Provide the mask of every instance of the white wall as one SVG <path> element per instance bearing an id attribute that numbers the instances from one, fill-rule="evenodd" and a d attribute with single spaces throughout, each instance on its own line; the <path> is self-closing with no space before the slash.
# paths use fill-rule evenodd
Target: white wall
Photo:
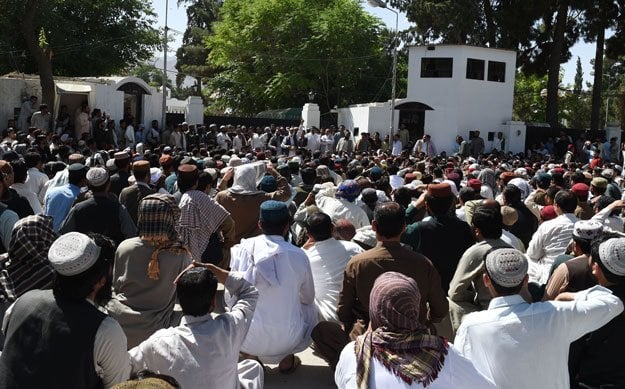
<path id="1" fill-rule="evenodd" d="M 28 98 L 32 95 L 39 97 L 38 104 L 41 104 L 41 88 L 38 80 L 26 79 L 27 80 L 5 78 L 7 79 L 0 79 L 0 132 L 6 128 L 8 119 L 13 117 L 14 108 L 20 108 L 23 101 L 21 100 L 22 96 Z"/>
<path id="2" fill-rule="evenodd" d="M 124 103 L 124 93 L 116 90 L 111 86 L 103 84 L 92 84 L 92 92 L 90 96 L 89 103 L 91 104 L 90 108 L 98 108 L 110 115 L 110 118 L 116 122 L 116 125 L 119 125 L 119 120 L 123 119 L 124 109 L 123 105 Z"/>
<path id="3" fill-rule="evenodd" d="M 455 147 L 455 137 L 457 133 L 467 139 L 470 130 L 480 130 L 482 138 L 486 139 L 487 133 L 501 131 L 504 122 L 511 121 L 516 63 L 516 55 L 514 51 L 455 45 L 430 46 L 435 50 L 428 50 L 428 46 L 414 46 L 409 48 L 409 67 L 407 100 L 420 102 L 428 105 L 435 110 L 425 112 L 425 132 L 430 133 L 439 151 L 445 150 L 450 153 Z M 421 58 L 448 57 L 453 58 L 453 78 L 421 78 Z M 485 69 L 484 80 L 466 79 L 466 66 L 468 58 L 485 60 Z M 488 60 L 506 63 L 505 82 L 488 81 Z M 488 143 L 485 149 L 490 150 Z"/>

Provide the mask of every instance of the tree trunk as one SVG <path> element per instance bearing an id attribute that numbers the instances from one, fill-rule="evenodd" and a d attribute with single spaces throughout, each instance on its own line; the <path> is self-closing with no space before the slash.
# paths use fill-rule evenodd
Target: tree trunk
<path id="1" fill-rule="evenodd" d="M 493 48 L 497 47 L 494 20 L 493 22 L 493 11 L 491 3 L 491 0 L 483 0 L 483 5 L 486 27 L 486 36 L 489 47 Z"/>
<path id="2" fill-rule="evenodd" d="M 568 15 L 568 2 L 565 0 L 558 1 L 558 9 L 556 19 L 556 24 L 554 28 L 551 51 L 549 61 L 547 91 L 547 98 L 546 113 L 547 121 L 551 127 L 559 127 L 558 112 L 558 99 L 560 66 L 562 59 L 562 53 L 564 44 L 567 19 Z"/>
<path id="3" fill-rule="evenodd" d="M 22 33 L 26 43 L 28 50 L 35 60 L 38 66 L 38 71 L 40 79 L 40 84 L 42 88 L 42 97 L 41 102 L 47 104 L 50 110 L 54 115 L 55 91 L 51 57 L 51 52 L 47 49 L 39 47 L 38 33 L 34 24 L 34 19 L 38 6 L 38 0 L 27 0 L 25 7 L 25 12 L 22 23 Z"/>
<path id="4" fill-rule="evenodd" d="M 602 91 L 604 52 L 605 31 L 602 27 L 597 34 L 594 67 L 594 75 L 592 99 L 590 130 L 598 130 L 600 126 L 600 111 L 602 103 Z"/>

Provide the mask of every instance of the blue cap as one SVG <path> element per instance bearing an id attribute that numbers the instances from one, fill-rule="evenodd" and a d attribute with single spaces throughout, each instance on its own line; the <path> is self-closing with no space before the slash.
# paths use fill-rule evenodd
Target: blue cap
<path id="1" fill-rule="evenodd" d="M 259 189 L 265 192 L 270 193 L 276 191 L 277 187 L 277 182 L 275 178 L 273 176 L 269 175 L 265 175 L 262 179 L 259 185 Z"/>
<path id="2" fill-rule="evenodd" d="M 279 201 L 269 200 L 262 203 L 260 207 L 260 221 L 267 223 L 283 223 L 288 221 L 290 215 L 287 207 L 286 203 Z"/>

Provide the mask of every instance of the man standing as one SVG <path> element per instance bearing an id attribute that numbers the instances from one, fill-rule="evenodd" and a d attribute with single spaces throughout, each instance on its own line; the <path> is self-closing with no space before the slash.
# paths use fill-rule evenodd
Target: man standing
<path id="1" fill-rule="evenodd" d="M 573 379 L 572 388 L 625 388 L 625 364 L 620 356 L 625 344 L 625 335 L 622 330 L 625 326 L 625 316 L 621 313 L 603 326 L 587 334 L 573 344 L 571 348 L 569 368 Z M 610 290 L 614 295 L 622 300 L 625 299 L 625 237 L 612 233 L 605 233 L 593 241 L 590 258 L 591 271 L 598 284 Z"/>
<path id="2" fill-rule="evenodd" d="M 87 171 L 86 177 L 89 188 L 91 190 L 92 196 L 86 200 L 80 202 L 72 207 L 60 228 L 60 233 L 65 233 L 75 231 L 86 233 L 97 233 L 102 234 L 114 241 L 117 245 L 126 239 L 136 236 L 137 232 L 136 224 L 133 221 L 126 208 L 115 199 L 111 198 L 108 191 L 110 186 L 109 176 L 106 170 L 100 167 L 94 167 Z"/>
<path id="3" fill-rule="evenodd" d="M 30 99 L 22 103 L 17 123 L 17 128 L 20 130 L 25 131 L 29 128 L 28 121 L 31 117 L 37 110 L 35 107 L 38 99 L 36 96 L 31 96 Z"/>
<path id="4" fill-rule="evenodd" d="M 119 202 L 126 207 L 135 225 L 138 225 L 138 214 L 139 204 L 142 199 L 148 195 L 154 193 L 154 191 L 149 185 L 151 176 L 150 173 L 150 162 L 143 160 L 133 163 L 132 168 L 136 183 L 123 189 L 122 190 L 119 196 Z"/>
<path id="5" fill-rule="evenodd" d="M 464 159 L 465 158 L 469 156 L 470 151 L 468 142 L 464 140 L 462 136 L 458 135 L 456 138 L 456 142 L 459 146 L 459 148 L 458 155 Z"/>
<path id="6" fill-rule="evenodd" d="M 577 198 L 571 191 L 560 191 L 555 195 L 554 204 L 555 211 L 558 216 L 554 219 L 542 223 L 534 234 L 528 246 L 527 255 L 530 261 L 529 277 L 531 281 L 536 282 L 540 285 L 546 284 L 554 259 L 559 255 L 564 254 L 573 236 L 573 230 L 574 224 L 577 220 L 574 214 L 577 204 Z"/>
<path id="7" fill-rule="evenodd" d="M 480 131 L 474 131 L 474 136 L 470 144 L 471 155 L 476 158 L 478 158 L 484 152 L 485 146 L 483 138 L 480 137 Z"/>
<path id="8" fill-rule="evenodd" d="M 404 146 L 401 141 L 400 138 L 399 134 L 395 134 L 394 138 L 393 139 L 391 150 L 391 155 L 394 156 L 400 156 L 403 150 L 403 146 Z"/>
<path id="9" fill-rule="evenodd" d="M 3 328 L 6 338 L 0 360 L 0 387 L 5 388 L 52 388 L 109 388 L 129 378 L 130 366 L 125 335 L 118 323 L 96 307 L 105 305 L 111 296 L 112 268 L 114 252 L 114 244 L 101 236 L 90 237 L 77 232 L 72 232 L 58 238 L 49 249 L 48 258 L 56 273 L 53 290 L 32 290 L 21 296 L 7 311 Z"/>
<path id="10" fill-rule="evenodd" d="M 433 143 L 429 134 L 425 134 L 422 139 L 420 139 L 416 142 L 414 147 L 412 151 L 413 154 L 418 156 L 422 153 L 424 153 L 426 157 L 433 157 L 437 155 L 436 147 Z"/>
<path id="11" fill-rule="evenodd" d="M 63 222 L 69 213 L 74 202 L 80 193 L 81 187 L 85 186 L 86 180 L 86 168 L 83 164 L 75 163 L 68 167 L 69 175 L 69 182 L 65 185 L 53 188 L 48 192 L 46 196 L 44 213 L 53 217 L 54 230 L 57 232 L 59 231 Z"/>
<path id="12" fill-rule="evenodd" d="M 110 192 L 114 194 L 115 196 L 119 196 L 123 189 L 129 186 L 128 179 L 130 175 L 129 173 L 130 167 L 130 156 L 126 151 L 122 151 L 114 154 L 114 162 L 117 172 L 110 177 Z"/>
<path id="13" fill-rule="evenodd" d="M 294 371 L 301 362 L 294 354 L 307 348 L 311 341 L 310 334 L 317 321 L 317 312 L 314 302 L 315 293 L 313 280 L 309 262 L 303 250 L 287 242 L 284 237 L 288 233 L 290 215 L 286 203 L 269 199 L 261 204 L 259 223 L 263 235 L 248 239 L 242 239 L 241 243 L 232 248 L 232 271 L 242 271 L 246 280 L 255 285 L 259 292 L 259 298 L 249 330 L 241 347 L 241 352 L 270 364 L 279 362 L 279 371 L 287 373 Z M 234 300 L 227 295 L 228 306 L 233 307 Z"/>
<path id="14" fill-rule="evenodd" d="M 315 285 L 315 303 L 319 312 L 321 319 L 338 323 L 336 312 L 338 296 L 342 286 L 344 269 L 349 260 L 355 255 L 364 251 L 357 243 L 336 240 L 333 236 L 334 228 L 329 216 L 321 212 L 317 212 L 307 217 L 306 222 L 306 228 L 309 241 L 312 245 L 304 250 L 309 259 Z"/>
<path id="15" fill-rule="evenodd" d="M 129 351 L 134 373 L 146 369 L 161 374 L 172 375 L 178 382 L 181 388 L 203 388 L 209 383 L 212 388 L 263 388 L 264 373 L 260 363 L 248 359 L 238 362 L 240 349 L 251 322 L 258 299 L 258 291 L 239 273 L 229 272 L 209 264 L 196 263 L 182 273 L 176 283 L 176 292 L 184 315 L 179 326 L 160 330 L 138 346 Z M 213 318 L 211 313 L 214 309 L 218 282 L 223 284 L 230 295 L 236 300 L 231 311 Z"/>
<path id="16" fill-rule="evenodd" d="M 478 371 L 494 381 L 498 388 L 543 388 L 562 389 L 569 388 L 569 374 L 566 364 L 570 343 L 587 333 L 604 325 L 623 312 L 623 304 L 619 298 L 603 287 L 595 287 L 570 296 L 571 301 L 535 303 L 529 304 L 518 293 L 527 282 L 528 261 L 523 254 L 513 249 L 497 249 L 486 255 L 483 280 L 493 297 L 487 310 L 473 313 L 465 317 L 455 339 L 454 347 L 473 362 Z M 616 260 L 624 267 L 623 256 Z"/>
<path id="17" fill-rule="evenodd" d="M 377 206 L 372 227 L 376 234 L 377 246 L 351 258 L 345 269 L 342 289 L 339 295 L 337 314 L 342 326 L 329 322 L 319 322 L 312 334 L 318 351 L 328 362 L 331 368 L 335 367 L 342 349 L 351 340 L 364 333 L 369 323 L 369 297 L 375 281 L 379 275 L 388 271 L 397 271 L 415 280 L 421 293 L 419 321 L 424 325 L 439 322 L 448 314 L 448 301 L 442 288 L 439 274 L 430 261 L 422 255 L 400 245 L 400 238 L 405 229 L 405 213 L 403 208 L 395 202 L 388 202 Z"/>
<path id="18" fill-rule="evenodd" d="M 31 118 L 31 128 L 36 128 L 42 130 L 44 134 L 48 133 L 51 129 L 52 118 L 48 108 L 47 104 L 41 104 L 38 111 L 34 113 Z"/>

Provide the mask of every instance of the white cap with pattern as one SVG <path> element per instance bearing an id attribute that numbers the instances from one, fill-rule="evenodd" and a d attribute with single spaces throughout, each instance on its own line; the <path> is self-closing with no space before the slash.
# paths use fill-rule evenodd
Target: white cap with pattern
<path id="1" fill-rule="evenodd" d="M 520 251 L 510 248 L 502 248 L 491 251 L 486 257 L 485 264 L 489 275 L 493 282 L 503 287 L 515 287 L 522 283 L 528 271 L 528 262 L 525 256 Z"/>
<path id="2" fill-rule="evenodd" d="M 88 170 L 86 174 L 86 178 L 89 184 L 95 187 L 99 187 L 104 185 L 107 181 L 109 177 L 108 173 L 105 168 L 97 167 L 93 167 Z"/>
<path id="3" fill-rule="evenodd" d="M 596 220 L 580 220 L 574 223 L 573 236 L 580 239 L 588 240 L 592 240 L 598 236 L 603 230 L 603 224 Z"/>
<path id="4" fill-rule="evenodd" d="M 73 276 L 84 272 L 93 266 L 96 262 L 100 254 L 101 248 L 97 246 L 93 240 L 86 235 L 78 232 L 71 232 L 61 236 L 54 241 L 49 250 L 48 254 L 48 258 L 54 269 L 60 274 L 66 276 Z"/>
<path id="5" fill-rule="evenodd" d="M 625 276 L 625 238 L 613 238 L 601 243 L 598 250 L 601 262 L 612 274 L 619 276 Z"/>

